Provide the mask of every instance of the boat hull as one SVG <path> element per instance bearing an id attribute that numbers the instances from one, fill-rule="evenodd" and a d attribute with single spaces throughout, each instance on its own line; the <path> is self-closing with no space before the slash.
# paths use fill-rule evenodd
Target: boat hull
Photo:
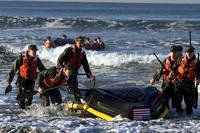
<path id="1" fill-rule="evenodd" d="M 118 115 L 120 115 L 123 117 L 128 118 L 132 120 L 146 120 L 162 118 L 166 116 L 169 110 L 168 109 L 164 104 L 164 100 L 162 96 L 162 93 L 154 87 L 149 87 L 145 88 L 133 88 L 113 89 L 92 89 L 85 93 L 85 99 L 87 103 L 87 107 L 89 107 L 100 112 L 112 117 L 114 117 Z M 98 113 L 92 115 L 96 115 L 98 117 L 99 117 Z"/>

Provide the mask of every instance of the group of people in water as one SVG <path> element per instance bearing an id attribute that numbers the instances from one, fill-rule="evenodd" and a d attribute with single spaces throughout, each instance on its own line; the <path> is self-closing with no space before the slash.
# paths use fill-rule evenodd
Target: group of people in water
<path id="1" fill-rule="evenodd" d="M 68 43 L 68 39 L 66 35 L 64 33 L 61 38 L 57 38 L 57 39 L 53 41 L 51 37 L 52 36 L 47 36 L 46 41 L 45 39 L 43 46 L 44 44 L 45 48 L 54 48 L 60 46 L 62 46 Z"/>
<path id="2" fill-rule="evenodd" d="M 66 44 L 73 44 L 75 41 L 72 39 L 66 38 L 68 37 L 64 34 L 63 33 L 62 38 L 58 38 L 53 41 L 49 35 L 44 42 L 45 49 L 46 48 L 54 48 L 60 46 L 62 46 Z M 101 38 L 99 37 L 95 38 L 93 42 L 90 39 L 90 37 L 81 37 L 83 38 L 83 42 L 82 47 L 88 50 L 101 50 L 105 49 L 105 45 Z"/>
<path id="3" fill-rule="evenodd" d="M 175 46 L 171 46 L 169 57 L 167 57 L 162 63 L 159 59 L 156 55 L 155 55 L 159 61 L 161 65 L 161 66 L 156 72 L 152 79 L 149 80 L 152 85 L 155 81 L 159 81 L 160 77 L 163 75 L 162 89 L 163 95 L 165 101 L 165 105 L 169 108 L 170 99 L 171 101 L 171 107 L 176 109 L 177 114 L 178 113 L 183 113 L 184 111 L 182 104 L 183 98 L 185 105 L 186 115 L 191 115 L 193 112 L 193 108 L 197 109 L 198 103 L 198 93 L 197 88 L 198 84 L 200 81 L 199 79 L 200 75 L 199 56 L 198 59 L 195 55 L 195 48 L 191 45 L 186 47 L 185 51 L 185 55 L 183 56 L 182 52 L 183 48 L 181 46 L 177 46 L 173 45 Z M 196 85 L 195 83 L 196 80 Z"/>
<path id="4" fill-rule="evenodd" d="M 47 70 L 40 59 L 36 54 L 38 49 L 36 45 L 33 44 L 28 46 L 28 50 L 20 54 L 14 62 L 9 73 L 8 80 L 8 86 L 11 86 L 11 83 L 17 71 L 18 73 L 17 84 L 17 95 L 25 95 L 29 92 L 33 92 L 35 87 L 35 80 L 37 77 L 36 83 L 36 87 L 39 93 L 42 100 L 42 105 L 49 106 L 50 102 L 59 104 L 62 103 L 62 99 L 61 95 L 59 91 L 59 86 L 67 86 L 68 92 L 73 92 L 75 100 L 80 102 L 85 104 L 85 102 L 78 88 L 78 78 L 77 78 L 79 67 L 83 66 L 86 75 L 91 81 L 95 81 L 95 77 L 92 73 L 90 69 L 88 61 L 85 53 L 82 47 L 84 47 L 89 50 L 92 46 L 89 38 L 85 38 L 78 36 L 75 40 L 71 47 L 66 48 L 60 55 L 57 60 L 57 65 L 53 66 L 48 69 Z M 162 90 L 165 104 L 169 109 L 169 102 L 171 99 L 172 108 L 175 108 L 177 113 L 183 113 L 182 102 L 184 98 L 186 109 L 186 114 L 190 116 L 193 112 L 193 108 L 197 108 L 198 97 L 197 86 L 200 81 L 199 79 L 200 75 L 199 56 L 198 59 L 195 55 L 195 48 L 191 45 L 186 47 L 184 57 L 182 52 L 184 50 L 181 46 L 177 46 L 173 45 L 175 46 L 171 46 L 169 56 L 162 63 L 156 55 L 155 55 L 161 64 L 161 66 L 150 81 L 151 84 L 153 84 L 160 79 L 163 74 Z M 27 98 L 22 98 L 17 101 L 21 109 L 25 109 L 31 105 L 33 98 L 33 94 Z M 100 38 L 97 38 L 96 42 L 104 45 Z M 67 36 L 63 36 L 63 44 Z M 37 74 L 37 68 L 41 71 Z M 4 92 L 8 93 L 8 89 Z"/>
<path id="5" fill-rule="evenodd" d="M 88 36 L 87 38 L 86 36 L 85 41 L 83 44 L 83 47 L 88 50 L 98 50 L 96 51 L 105 49 L 105 45 L 103 41 L 102 41 L 100 37 L 95 38 L 93 42 L 93 44 Z"/>
<path id="6" fill-rule="evenodd" d="M 72 46 L 65 49 L 63 53 L 61 53 L 57 61 L 57 65 L 51 67 L 47 69 L 44 65 L 40 59 L 36 54 L 38 49 L 36 45 L 32 44 L 28 46 L 28 50 L 21 53 L 14 62 L 12 66 L 7 80 L 8 86 L 10 86 L 16 73 L 18 73 L 18 77 L 16 82 L 17 88 L 17 95 L 23 95 L 17 99 L 18 104 L 21 109 L 27 109 L 32 104 L 33 96 L 29 94 L 34 91 L 35 85 L 35 78 L 36 80 L 36 87 L 40 95 L 42 101 L 42 105 L 49 106 L 51 101 L 54 104 L 58 104 L 62 103 L 62 98 L 59 89 L 60 87 L 67 88 L 68 91 L 73 93 L 76 101 L 83 103 L 85 102 L 78 88 L 78 81 L 77 77 L 78 71 L 82 64 L 85 71 L 85 74 L 90 80 L 95 82 L 95 77 L 92 73 L 90 69 L 88 61 L 85 53 L 82 49 L 83 37 L 79 36 L 75 39 L 75 43 Z M 12 90 L 6 90 L 11 87 L 7 87 L 4 93 L 7 93 Z M 37 73 L 37 69 L 39 69 L 40 73 Z"/>

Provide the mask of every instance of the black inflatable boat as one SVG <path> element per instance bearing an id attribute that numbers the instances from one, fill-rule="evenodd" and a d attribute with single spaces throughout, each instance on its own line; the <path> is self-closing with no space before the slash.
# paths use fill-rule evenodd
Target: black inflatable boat
<path id="1" fill-rule="evenodd" d="M 74 44 L 75 42 L 75 40 L 73 39 L 68 38 L 65 40 L 64 40 L 61 38 L 56 38 L 54 41 L 54 43 L 55 47 L 62 46 L 64 46 L 66 44 Z"/>
<path id="2" fill-rule="evenodd" d="M 163 101 L 162 93 L 154 87 L 148 87 L 144 88 L 134 88 L 112 89 L 92 89 L 85 93 L 85 100 L 87 101 L 87 105 L 72 103 L 68 104 L 69 109 L 79 109 L 84 110 L 96 116 L 107 120 L 111 120 L 114 116 L 120 115 L 123 117 L 128 118 L 134 120 L 148 120 L 153 119 L 162 118 L 166 116 L 169 110 L 164 104 L 164 99 Z"/>

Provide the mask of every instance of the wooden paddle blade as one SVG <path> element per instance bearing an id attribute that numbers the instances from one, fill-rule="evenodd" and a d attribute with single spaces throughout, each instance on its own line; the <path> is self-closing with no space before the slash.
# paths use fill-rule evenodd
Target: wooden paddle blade
<path id="1" fill-rule="evenodd" d="M 16 100 L 22 100 L 28 98 L 29 98 L 34 95 L 38 93 L 38 91 L 33 91 L 31 92 L 21 93 L 17 95 Z"/>
<path id="2" fill-rule="evenodd" d="M 12 85 L 8 85 L 5 90 L 5 94 L 6 94 L 12 91 Z"/>

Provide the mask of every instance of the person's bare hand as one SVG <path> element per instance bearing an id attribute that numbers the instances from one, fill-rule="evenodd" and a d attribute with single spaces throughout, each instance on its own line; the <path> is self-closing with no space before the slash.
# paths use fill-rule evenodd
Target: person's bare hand
<path id="1" fill-rule="evenodd" d="M 42 88 L 40 87 L 39 86 L 38 91 L 41 95 L 43 92 Z"/>
<path id="2" fill-rule="evenodd" d="M 149 83 L 152 84 L 156 81 L 152 78 L 153 79 L 150 79 Z"/>

